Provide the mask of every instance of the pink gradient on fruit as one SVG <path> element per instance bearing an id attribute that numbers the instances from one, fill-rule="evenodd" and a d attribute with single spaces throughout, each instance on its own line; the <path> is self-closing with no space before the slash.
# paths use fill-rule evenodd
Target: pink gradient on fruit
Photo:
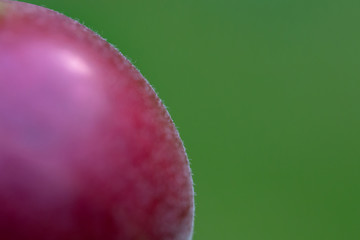
<path id="1" fill-rule="evenodd" d="M 0 239 L 11 240 L 179 240 L 191 239 L 193 220 L 193 190 L 190 170 L 185 152 L 177 131 L 165 108 L 143 76 L 115 49 L 93 32 L 76 22 L 60 14 L 44 8 L 24 3 L 0 0 Z"/>

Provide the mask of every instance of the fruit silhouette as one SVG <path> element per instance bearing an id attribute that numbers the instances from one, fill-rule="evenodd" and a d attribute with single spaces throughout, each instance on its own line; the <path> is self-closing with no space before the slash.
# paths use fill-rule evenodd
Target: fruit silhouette
<path id="1" fill-rule="evenodd" d="M 149 84 L 134 66 L 112 46 L 92 31 L 75 21 L 49 9 L 25 3 L 0 0 L 0 239 L 11 240 L 182 240 L 191 239 L 193 220 L 193 191 L 191 175 L 187 157 L 177 131 L 167 111 Z"/>

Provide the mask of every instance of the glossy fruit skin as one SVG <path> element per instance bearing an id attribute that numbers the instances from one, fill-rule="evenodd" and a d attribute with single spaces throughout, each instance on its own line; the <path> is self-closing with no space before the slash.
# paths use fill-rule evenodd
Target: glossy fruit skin
<path id="1" fill-rule="evenodd" d="M 0 0 L 0 239 L 11 240 L 182 240 L 191 239 L 193 222 L 193 191 L 191 175 L 187 157 L 177 131 L 165 108 L 151 87 L 135 67 L 114 48 L 96 34 L 77 22 L 58 13 L 41 7 L 25 3 Z"/>

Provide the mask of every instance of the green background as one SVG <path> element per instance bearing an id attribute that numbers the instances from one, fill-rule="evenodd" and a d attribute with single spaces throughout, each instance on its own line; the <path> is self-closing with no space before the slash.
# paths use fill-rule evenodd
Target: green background
<path id="1" fill-rule="evenodd" d="M 196 214 L 194 240 L 228 239 L 265 240 L 360 239 L 360 125 L 360 65 L 360 2 L 307 0 L 303 1 L 273 0 L 185 0 L 178 1 L 162 0 L 105 0 L 101 1 L 83 0 L 29 0 L 28 2 L 52 8 L 76 19 L 96 31 L 122 51 L 141 71 L 154 87 L 167 106 L 180 132 L 191 160 L 196 193 Z"/>

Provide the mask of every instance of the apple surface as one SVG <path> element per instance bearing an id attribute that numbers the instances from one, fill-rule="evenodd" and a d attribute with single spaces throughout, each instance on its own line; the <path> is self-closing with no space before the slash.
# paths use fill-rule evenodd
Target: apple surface
<path id="1" fill-rule="evenodd" d="M 133 65 L 111 45 L 95 33 L 77 22 L 57 12 L 31 4 L 13 1 L 0 0 L 0 239 L 9 240 L 189 240 L 192 234 L 194 209 L 192 179 L 188 160 L 180 137 L 166 109 L 150 85 Z"/>

